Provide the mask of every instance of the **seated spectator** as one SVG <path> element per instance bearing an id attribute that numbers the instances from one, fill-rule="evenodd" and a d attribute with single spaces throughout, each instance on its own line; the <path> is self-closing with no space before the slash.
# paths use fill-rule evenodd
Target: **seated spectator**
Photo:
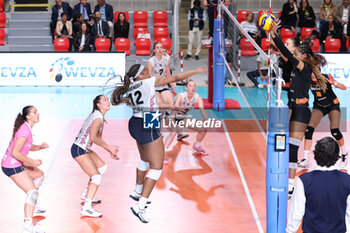
<path id="1" fill-rule="evenodd" d="M 296 233 L 302 221 L 302 232 L 346 232 L 346 218 L 348 222 L 350 219 L 349 213 L 350 213 L 349 199 L 350 191 L 350 177 L 347 173 L 337 170 L 335 165 L 339 158 L 339 145 L 332 137 L 325 137 L 317 142 L 313 153 L 317 164 L 315 170 L 302 174 L 297 180 L 288 217 L 286 233 Z"/>
<path id="2" fill-rule="evenodd" d="M 62 38 L 69 39 L 70 44 L 69 49 L 69 51 L 71 51 L 72 45 L 72 22 L 67 20 L 67 14 L 63 12 L 61 15 L 61 19 L 63 20 L 57 22 L 56 29 L 56 38 Z"/>
<path id="3" fill-rule="evenodd" d="M 94 16 L 93 12 L 92 14 L 90 3 L 87 2 L 87 0 L 80 0 L 80 3 L 76 4 L 74 7 L 74 14 L 82 14 L 83 18 L 84 21 L 90 23 Z"/>
<path id="4" fill-rule="evenodd" d="M 319 23 L 319 30 L 322 31 L 323 29 L 324 24 L 325 24 L 329 15 L 333 15 L 334 18 L 335 16 L 336 7 L 332 2 L 332 0 L 324 0 L 323 4 L 320 6 Z"/>
<path id="5" fill-rule="evenodd" d="M 53 39 L 54 39 L 54 32 L 57 22 L 57 21 L 61 20 L 61 15 L 63 12 L 67 14 L 67 19 L 70 21 L 73 13 L 73 10 L 67 2 L 62 2 L 62 0 L 55 0 L 55 4 L 56 3 L 52 8 L 52 11 L 50 27 L 50 31 Z"/>
<path id="6" fill-rule="evenodd" d="M 306 27 L 315 27 L 315 15 L 313 9 L 310 5 L 308 0 L 301 0 L 300 5 L 298 12 L 299 18 L 299 22 L 298 26 L 301 28 Z"/>
<path id="7" fill-rule="evenodd" d="M 113 36 L 113 22 L 114 14 L 113 7 L 105 2 L 105 0 L 98 0 L 98 4 L 95 7 L 94 12 L 95 14 L 98 10 L 101 14 L 101 19 L 106 22 L 108 23 L 110 33 L 109 36 L 111 39 Z"/>
<path id="8" fill-rule="evenodd" d="M 287 2 L 283 5 L 281 17 L 281 27 L 287 28 L 290 29 L 295 30 L 295 25 L 296 27 L 298 9 L 294 0 L 288 0 L 288 2 Z"/>
<path id="9" fill-rule="evenodd" d="M 118 19 L 116 23 L 114 25 L 114 37 L 116 38 L 120 38 L 120 37 L 124 38 L 128 38 L 129 34 L 129 30 L 130 24 L 126 20 L 125 14 L 122 12 L 121 11 L 118 15 Z"/>
<path id="10" fill-rule="evenodd" d="M 336 21 L 335 21 L 333 16 L 331 15 L 330 14 L 327 18 L 327 20 L 323 27 L 321 33 L 321 42 L 324 43 L 324 41 L 328 38 L 332 38 L 341 39 L 342 37 L 342 29 L 340 24 Z"/>
<path id="11" fill-rule="evenodd" d="M 349 15 L 349 0 L 343 0 L 342 4 L 341 4 L 336 7 L 336 11 L 335 18 L 337 21 L 341 23 L 341 25 L 343 28 L 342 34 L 347 34 L 347 30 L 349 17 L 350 13 Z"/>
<path id="12" fill-rule="evenodd" d="M 75 36 L 80 30 L 81 25 L 83 21 L 83 18 L 81 14 L 79 13 L 80 14 L 75 14 L 73 18 L 73 37 L 75 37 Z"/>
<path id="13" fill-rule="evenodd" d="M 80 33 L 79 31 L 74 38 L 74 45 L 75 51 L 79 52 L 84 51 L 91 51 L 91 48 L 93 39 L 91 35 L 88 30 L 89 30 L 87 25 L 84 21 L 81 25 L 80 29 Z"/>
<path id="14" fill-rule="evenodd" d="M 264 84 L 262 83 L 266 83 L 266 85 L 269 78 L 268 73 L 268 69 L 269 69 L 267 61 L 263 59 L 263 58 L 259 53 L 259 55 L 256 60 L 257 62 L 257 70 L 247 72 L 247 76 L 253 83 L 255 87 L 262 88 L 264 87 Z M 270 60 L 275 63 L 277 63 L 277 57 L 275 53 L 274 48 L 273 46 L 270 46 Z M 274 77 L 276 76 L 274 72 L 273 72 L 272 76 Z M 260 77 L 260 80 L 258 80 L 258 77 Z"/>
<path id="15" fill-rule="evenodd" d="M 96 13 L 95 11 L 95 22 L 93 26 L 92 25 L 92 29 L 91 33 L 94 38 L 93 44 L 95 40 L 97 38 L 107 38 L 111 40 L 111 39 L 109 36 L 109 27 L 107 23 L 101 19 L 101 13 L 97 11 Z"/>
<path id="16" fill-rule="evenodd" d="M 254 14 L 250 12 L 246 14 L 245 21 L 241 22 L 241 25 L 246 32 L 247 30 L 247 32 L 251 37 L 255 39 L 258 45 L 260 45 L 260 39 L 257 26 L 256 27 L 256 23 L 252 22 L 254 21 Z"/>

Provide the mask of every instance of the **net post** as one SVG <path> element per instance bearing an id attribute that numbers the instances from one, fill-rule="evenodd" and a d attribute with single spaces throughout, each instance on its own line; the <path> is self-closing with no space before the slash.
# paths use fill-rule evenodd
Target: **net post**
<path id="1" fill-rule="evenodd" d="M 214 21 L 213 44 L 213 101 L 213 110 L 225 110 L 224 82 L 225 84 L 225 65 L 223 56 L 225 56 L 225 52 L 224 35 L 224 29 L 222 21 L 221 12 L 221 0 L 218 5 L 218 12 L 219 12 L 218 16 Z"/>

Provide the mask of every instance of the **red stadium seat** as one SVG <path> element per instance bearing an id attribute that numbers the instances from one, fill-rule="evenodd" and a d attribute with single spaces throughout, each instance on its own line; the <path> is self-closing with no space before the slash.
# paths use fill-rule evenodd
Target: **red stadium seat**
<path id="1" fill-rule="evenodd" d="M 282 28 L 281 31 L 281 39 L 284 40 L 289 38 L 296 37 L 296 32 L 290 29 L 284 28 Z"/>
<path id="2" fill-rule="evenodd" d="M 153 22 L 154 22 L 153 26 L 156 27 L 165 27 L 169 26 L 167 24 L 168 15 L 166 11 L 154 11 L 153 14 Z"/>
<path id="3" fill-rule="evenodd" d="M 153 31 L 154 39 L 157 40 L 160 38 L 166 38 L 170 35 L 169 34 L 168 28 L 164 27 L 155 27 Z"/>
<path id="4" fill-rule="evenodd" d="M 152 54 L 150 53 L 151 43 L 150 39 L 142 38 L 137 38 L 136 40 L 135 38 L 136 55 L 146 56 Z"/>
<path id="5" fill-rule="evenodd" d="M 54 41 L 54 45 L 55 51 L 68 51 L 69 49 L 69 44 L 70 46 L 69 39 L 60 38 L 56 38 Z"/>
<path id="6" fill-rule="evenodd" d="M 240 23 L 245 20 L 245 18 L 247 14 L 253 12 L 251 11 L 242 10 L 238 12 L 237 15 L 237 19 L 239 23 Z"/>
<path id="7" fill-rule="evenodd" d="M 172 42 L 170 38 L 161 38 L 159 39 L 154 41 L 154 43 L 159 42 L 163 45 L 163 47 L 167 49 L 167 54 L 170 55 L 171 55 L 171 50 Z"/>
<path id="8" fill-rule="evenodd" d="M 134 27 L 147 27 L 148 25 L 147 26 L 148 15 L 147 11 L 134 11 L 133 16 L 134 23 Z"/>
<path id="9" fill-rule="evenodd" d="M 255 48 L 250 41 L 246 38 L 242 38 L 240 41 L 240 45 L 241 53 L 242 56 L 254 56 L 256 55 Z"/>
<path id="10" fill-rule="evenodd" d="M 340 51 L 341 43 L 340 39 L 328 38 L 325 41 L 325 52 L 338 52 Z"/>
<path id="11" fill-rule="evenodd" d="M 4 12 L 3 11 L 4 0 L 0 0 L 0 12 Z"/>
<path id="12" fill-rule="evenodd" d="M 346 39 L 346 49 L 348 50 L 350 43 L 349 45 L 350 41 L 349 43 L 349 39 L 350 38 Z"/>
<path id="13" fill-rule="evenodd" d="M 118 18 L 120 12 L 123 12 L 125 14 L 125 18 L 127 19 L 125 19 L 128 23 L 129 19 L 129 15 L 128 11 L 115 11 L 114 16 L 114 21 L 117 22 Z"/>
<path id="14" fill-rule="evenodd" d="M 146 27 L 137 27 L 133 29 L 135 30 L 134 31 L 133 33 L 134 39 L 137 39 L 139 33 L 143 33 L 145 34 L 149 33 L 148 28 Z"/>
<path id="15" fill-rule="evenodd" d="M 110 39 L 106 38 L 96 38 L 95 41 L 95 47 L 96 51 L 101 52 L 108 52 L 110 49 L 111 44 Z"/>
<path id="16" fill-rule="evenodd" d="M 4 29 L 0 29 L 0 45 L 5 45 L 5 30 Z"/>
<path id="17" fill-rule="evenodd" d="M 280 11 L 278 17 L 280 19 L 282 15 L 282 11 Z"/>
<path id="18" fill-rule="evenodd" d="M 0 28 L 5 28 L 6 26 L 6 16 L 5 12 L 0 12 Z"/>
<path id="19" fill-rule="evenodd" d="M 312 33 L 312 31 L 316 30 L 316 28 L 309 28 L 305 27 L 301 29 L 301 40 L 303 40 Z"/>
<path id="20" fill-rule="evenodd" d="M 311 47 L 313 52 L 318 52 L 319 51 L 320 43 L 319 39 L 316 39 L 311 41 L 312 45 L 312 47 Z"/>
<path id="21" fill-rule="evenodd" d="M 115 44 L 116 52 L 126 52 L 127 57 L 129 54 L 130 56 L 130 40 L 127 38 L 116 38 L 115 40 Z"/>
<path id="22" fill-rule="evenodd" d="M 270 46 L 271 44 L 269 39 L 267 38 L 262 38 L 261 42 L 261 46 L 262 50 L 266 52 Z"/>

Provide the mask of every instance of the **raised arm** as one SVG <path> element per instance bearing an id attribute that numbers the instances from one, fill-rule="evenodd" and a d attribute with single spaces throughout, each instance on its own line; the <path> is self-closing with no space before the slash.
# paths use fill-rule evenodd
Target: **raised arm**
<path id="1" fill-rule="evenodd" d="M 342 90 L 346 90 L 347 88 L 345 85 L 339 82 L 335 81 L 334 77 L 330 74 L 328 74 L 328 78 L 327 79 L 328 83 Z"/>
<path id="2" fill-rule="evenodd" d="M 170 83 L 184 80 L 196 74 L 201 73 L 203 72 L 208 73 L 207 69 L 202 67 L 186 72 L 181 73 L 169 76 L 164 78 L 165 77 L 156 77 L 155 86 L 161 86 L 166 85 Z"/>

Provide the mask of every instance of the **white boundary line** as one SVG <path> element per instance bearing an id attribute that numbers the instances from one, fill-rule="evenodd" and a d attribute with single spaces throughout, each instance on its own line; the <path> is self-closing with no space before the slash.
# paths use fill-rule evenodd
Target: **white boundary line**
<path id="1" fill-rule="evenodd" d="M 225 124 L 224 120 L 222 120 L 223 124 L 224 131 L 232 153 L 237 169 L 238 172 L 248 200 L 252 213 L 258 229 L 259 233 L 264 233 L 260 220 L 258 215 L 252 198 L 246 181 L 242 170 L 238 159 L 232 143 Z"/>

